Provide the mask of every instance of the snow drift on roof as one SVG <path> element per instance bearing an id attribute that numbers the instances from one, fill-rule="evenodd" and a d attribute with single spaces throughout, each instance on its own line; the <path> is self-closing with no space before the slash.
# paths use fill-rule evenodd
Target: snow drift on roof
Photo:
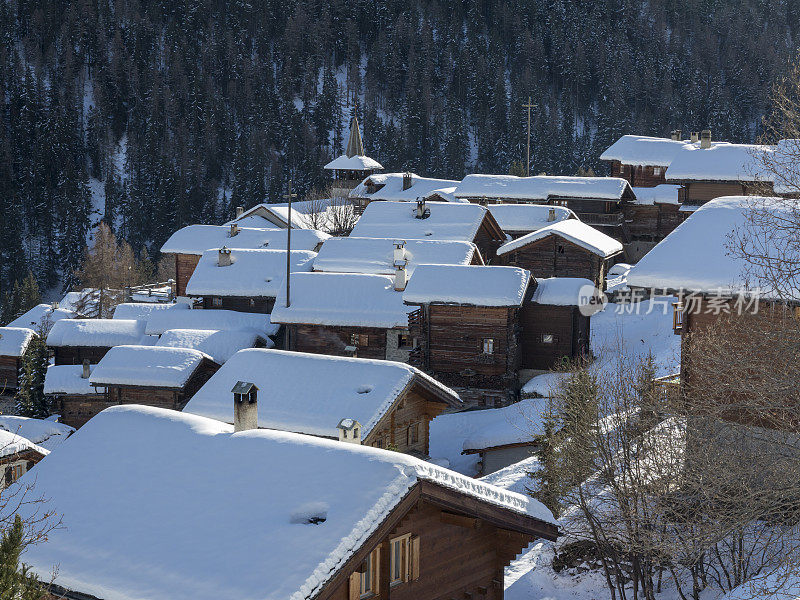
<path id="1" fill-rule="evenodd" d="M 405 241 L 404 254 L 407 261 L 406 268 L 410 275 L 418 264 L 432 263 L 443 264 L 470 264 L 478 251 L 476 246 L 470 242 L 446 240 L 398 240 L 391 238 L 374 238 L 342 237 L 331 239 L 325 242 L 314 262 L 314 271 L 351 273 L 394 274 L 395 270 L 394 259 L 395 241 Z"/>
<path id="2" fill-rule="evenodd" d="M 497 255 L 503 255 L 545 238 L 551 235 L 557 236 L 581 247 L 603 258 L 608 258 L 622 251 L 623 247 L 620 242 L 600 231 L 576 219 L 571 219 L 552 224 L 504 244 L 497 251 Z"/>
<path id="3" fill-rule="evenodd" d="M 63 442 L 76 430 L 65 424 L 56 422 L 53 417 L 46 419 L 40 419 L 17 416 L 0 415 L 0 429 L 20 436 L 47 450 L 52 450 Z"/>
<path id="4" fill-rule="evenodd" d="M 109 319 L 63 319 L 54 324 L 47 337 L 47 345 L 53 347 L 75 346 L 80 347 L 109 347 L 127 344 L 137 344 L 145 333 L 145 322 L 137 320 Z"/>
<path id="5" fill-rule="evenodd" d="M 274 342 L 258 331 L 245 329 L 221 331 L 210 330 L 173 329 L 165 331 L 157 341 L 156 346 L 165 347 L 191 348 L 202 352 L 210 356 L 217 364 L 222 364 L 240 350 L 253 347 L 260 343 L 268 347 L 274 346 Z"/>
<path id="6" fill-rule="evenodd" d="M 49 454 L 49 450 L 39 446 L 31 441 L 13 432 L 8 431 L 4 429 L 0 429 L 0 457 L 7 457 L 28 450 L 36 451 L 45 456 Z"/>
<path id="7" fill-rule="evenodd" d="M 593 282 L 585 278 L 553 277 L 552 278 L 537 279 L 537 286 L 531 300 L 536 303 L 544 305 L 569 306 L 578 307 L 587 306 L 593 303 L 593 299 L 597 299 L 597 291 Z"/>
<path id="8" fill-rule="evenodd" d="M 260 390 L 258 397 L 258 419 L 259 427 L 337 438 L 337 424 L 344 418 L 356 419 L 362 426 L 362 439 L 368 435 L 415 377 L 423 379 L 445 396 L 451 397 L 453 403 L 459 402 L 457 394 L 415 368 L 398 362 L 339 357 L 275 350 L 249 349 L 237 353 L 193 396 L 184 411 L 228 422 L 233 420 L 233 402 L 231 390 L 238 381 L 254 383 Z"/>
<path id="9" fill-rule="evenodd" d="M 394 201 L 414 201 L 442 188 L 453 187 L 459 183 L 454 180 L 437 179 L 421 177 L 415 174 L 411 173 L 412 185 L 407 189 L 403 190 L 404 173 L 387 173 L 383 174 L 375 174 L 368 177 L 348 194 L 350 198 L 367 198 L 371 200 Z M 382 187 L 373 193 L 369 193 L 366 185 L 368 181 L 375 185 L 382 185 Z"/>
<path id="10" fill-rule="evenodd" d="M 755 281 L 748 281 L 747 272 L 748 265 L 742 258 L 732 255 L 729 248 L 735 241 L 736 232 L 748 226 L 748 209 L 771 210 L 778 214 L 785 213 L 788 219 L 792 219 L 791 209 L 786 200 L 778 198 L 762 198 L 749 196 L 717 198 L 700 207 L 636 264 L 628 274 L 628 285 L 632 287 L 674 290 L 684 289 L 688 291 L 702 293 L 746 293 L 760 285 Z M 783 254 L 789 256 L 795 251 L 787 247 L 767 249 L 777 255 Z M 762 294 L 771 295 L 769 291 L 761 289 Z"/>
<path id="11" fill-rule="evenodd" d="M 346 154 L 342 154 L 325 165 L 323 169 L 330 170 L 343 170 L 362 171 L 383 169 L 382 165 L 370 157 L 361 155 L 356 155 L 349 158 Z"/>
<path id="12" fill-rule="evenodd" d="M 21 486 L 36 479 L 36 493 L 49 499 L 65 525 L 49 534 L 47 543 L 28 547 L 24 559 L 39 575 L 46 576 L 58 565 L 57 585 L 110 600 L 165 598 L 173 600 L 217 600 L 221 598 L 259 598 L 265 600 L 298 600 L 313 597 L 370 536 L 417 482 L 426 480 L 511 511 L 554 524 L 551 513 L 534 499 L 474 480 L 400 453 L 287 432 L 256 430 L 232 434 L 232 427 L 219 421 L 168 410 L 137 406 L 121 406 L 107 409 L 91 420 L 66 444 L 21 479 Z M 322 514 L 326 520 L 318 525 L 293 522 L 293 515 Z M 147 485 L 131 485 L 132 481 L 147 481 Z M 37 510 L 29 504 L 22 511 Z"/>
<path id="13" fill-rule="evenodd" d="M 542 419 L 547 403 L 547 398 L 537 398 L 535 399 L 526 399 L 506 407 L 501 408 L 484 410 L 479 412 L 482 418 L 481 426 L 467 436 L 463 443 L 463 451 L 483 449 L 519 443 L 532 443 L 542 432 Z M 447 418 L 447 414 L 436 418 Z"/>
<path id="14" fill-rule="evenodd" d="M 122 385 L 173 388 L 182 388 L 204 359 L 212 359 L 207 355 L 195 349 L 129 345 L 114 347 L 103 357 L 93 370 L 90 377 L 90 383 L 94 385 Z"/>
<path id="15" fill-rule="evenodd" d="M 390 276 L 347 273 L 316 273 L 292 273 L 290 307 L 286 307 L 285 289 L 281 290 L 273 309 L 272 318 L 274 323 L 327 325 L 389 328 L 408 327 L 407 316 L 411 309 L 403 304 L 403 294 L 394 290 L 394 278 Z"/>
<path id="16" fill-rule="evenodd" d="M 25 352 L 35 333 L 32 329 L 17 327 L 0 327 L 0 356 L 5 357 L 21 357 Z"/>
<path id="17" fill-rule="evenodd" d="M 762 152 L 772 152 L 772 148 L 768 146 L 714 142 L 711 148 L 703 149 L 695 144 L 684 146 L 676 155 L 666 173 L 666 180 L 671 181 L 695 180 L 716 181 L 749 181 L 770 180 L 763 173 L 763 166 L 757 156 Z"/>
<path id="18" fill-rule="evenodd" d="M 499 224 L 503 231 L 515 233 L 522 232 L 532 232 L 553 223 L 569 219 L 576 219 L 577 217 L 573 211 L 565 207 L 536 204 L 492 204 L 487 207 Z"/>
<path id="19" fill-rule="evenodd" d="M 515 267 L 493 266 L 419 265 L 403 294 L 403 301 L 412 304 L 447 303 L 466 304 L 480 306 L 519 306 L 525 295 L 530 279 L 529 271 Z"/>
<path id="20" fill-rule="evenodd" d="M 677 152 L 685 146 L 692 145 L 687 141 L 673 140 L 666 138 L 632 135 L 624 135 L 601 154 L 600 159 L 610 161 L 615 160 L 627 165 L 642 166 L 656 166 L 669 167 Z"/>
<path id="21" fill-rule="evenodd" d="M 186 286 L 186 294 L 190 296 L 200 296 L 275 297 L 285 279 L 287 255 L 287 250 L 259 250 L 230 248 L 230 256 L 231 264 L 223 267 L 219 265 L 219 250 L 206 250 L 202 255 Z M 291 251 L 291 271 L 310 271 L 316 253 L 307 251 Z"/>
<path id="22" fill-rule="evenodd" d="M 17 327 L 30 328 L 37 330 L 41 327 L 50 325 L 55 322 L 62 319 L 71 319 L 75 317 L 75 312 L 60 308 L 53 309 L 51 304 L 42 303 L 35 306 L 19 317 L 8 323 L 7 327 Z"/>
<path id="23" fill-rule="evenodd" d="M 532 200 L 545 200 L 552 196 L 610 200 L 619 201 L 630 187 L 627 181 L 620 178 L 564 176 L 544 176 L 518 177 L 510 175 L 496 175 L 472 174 L 465 177 L 454 192 L 455 198 L 478 198 Z"/>
<path id="24" fill-rule="evenodd" d="M 636 204 L 642 205 L 665 204 L 671 204 L 675 205 L 679 204 L 678 195 L 681 186 L 676 184 L 661 184 L 653 187 L 634 187 L 632 188 L 636 196 Z"/>
<path id="25" fill-rule="evenodd" d="M 267 335 L 273 335 L 278 332 L 279 326 L 271 324 L 270 315 L 258 313 L 247 313 L 235 311 L 218 309 L 161 311 L 153 314 L 147 321 L 145 333 L 149 335 L 160 335 L 170 329 L 234 330 L 249 329 L 254 329 Z"/>
<path id="26" fill-rule="evenodd" d="M 47 370 L 44 385 L 44 394 L 73 394 L 82 395 L 95 393 L 95 389 L 91 386 L 89 378 L 82 378 L 83 365 L 50 365 Z M 94 367 L 90 367 L 90 371 L 94 369 Z"/>
<path id="27" fill-rule="evenodd" d="M 240 227 L 238 235 L 230 237 L 230 226 L 200 225 L 190 225 L 179 230 L 172 235 L 162 247 L 161 252 L 200 255 L 206 250 L 219 248 L 223 246 L 247 249 L 286 249 L 287 239 L 287 230 L 274 228 L 256 228 Z M 318 245 L 329 236 L 313 229 L 300 229 L 292 231 L 292 250 L 315 250 Z"/>
<path id="28" fill-rule="evenodd" d="M 416 218 L 416 204 L 405 202 L 373 202 L 368 205 L 350 235 L 356 237 L 391 238 L 398 239 L 423 239 L 473 241 L 487 213 L 487 208 L 475 204 L 440 202 L 427 202 L 426 206 L 430 213 L 428 217 L 422 219 Z"/>
<path id="29" fill-rule="evenodd" d="M 113 315 L 113 319 L 134 320 L 141 320 L 146 321 L 155 311 L 172 310 L 185 310 L 190 307 L 186 304 L 159 303 L 141 302 L 132 302 L 130 303 L 123 303 L 116 306 Z"/>

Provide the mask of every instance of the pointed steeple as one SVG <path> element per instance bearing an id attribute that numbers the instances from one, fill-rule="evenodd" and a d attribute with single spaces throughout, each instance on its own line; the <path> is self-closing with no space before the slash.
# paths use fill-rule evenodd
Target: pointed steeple
<path id="1" fill-rule="evenodd" d="M 349 138 L 346 150 L 346 154 L 348 158 L 355 156 L 363 156 L 364 154 L 362 139 L 360 134 L 358 121 L 355 114 L 351 120 Z"/>

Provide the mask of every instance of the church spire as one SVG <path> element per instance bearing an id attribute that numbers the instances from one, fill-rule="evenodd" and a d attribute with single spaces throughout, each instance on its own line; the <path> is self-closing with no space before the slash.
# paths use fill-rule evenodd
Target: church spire
<path id="1" fill-rule="evenodd" d="M 363 156 L 364 154 L 363 146 L 358 123 L 357 116 L 354 115 L 351 121 L 349 138 L 346 150 L 346 154 L 348 158 L 355 156 Z"/>

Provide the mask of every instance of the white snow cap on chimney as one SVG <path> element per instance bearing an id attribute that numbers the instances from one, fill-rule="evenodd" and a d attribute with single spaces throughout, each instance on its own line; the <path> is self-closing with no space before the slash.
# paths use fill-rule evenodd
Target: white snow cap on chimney
<path id="1" fill-rule="evenodd" d="M 339 441 L 357 444 L 361 444 L 361 432 L 362 428 L 360 423 L 357 420 L 349 418 L 343 418 L 337 426 L 339 434 Z"/>

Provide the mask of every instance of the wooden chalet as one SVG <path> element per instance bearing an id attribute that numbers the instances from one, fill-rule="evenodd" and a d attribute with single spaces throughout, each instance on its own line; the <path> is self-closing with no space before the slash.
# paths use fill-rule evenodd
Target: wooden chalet
<path id="1" fill-rule="evenodd" d="M 0 470 L 3 474 L 0 484 L 0 491 L 16 481 L 31 469 L 50 452 L 16 433 L 0 429 Z"/>
<path id="2" fill-rule="evenodd" d="M 594 282 L 581 278 L 556 277 L 537 280 L 535 290 L 530 301 L 525 303 L 521 315 L 522 332 L 521 339 L 521 369 L 537 371 L 557 368 L 565 360 L 589 359 L 590 355 L 590 315 L 601 308 Z"/>
<path id="3" fill-rule="evenodd" d="M 287 246 L 287 233 L 285 227 L 275 228 L 273 223 L 264 221 L 262 227 L 244 227 L 235 222 L 227 226 L 205 225 L 191 225 L 183 228 L 174 233 L 161 248 L 161 253 L 174 257 L 176 277 L 176 296 L 185 296 L 187 284 L 205 251 L 224 247 L 254 250 L 258 249 L 285 250 Z M 298 229 L 291 232 L 292 250 L 317 251 L 328 235 L 319 231 L 295 223 Z"/>
<path id="4" fill-rule="evenodd" d="M 409 315 L 409 326 L 415 346 L 409 357 L 410 363 L 457 390 L 466 404 L 484 406 L 503 405 L 516 400 L 519 387 L 518 374 L 521 358 L 520 310 L 529 296 L 530 273 L 520 268 L 437 265 L 419 265 L 403 295 L 405 304 L 419 307 Z"/>
<path id="5" fill-rule="evenodd" d="M 19 327 L 0 327 L 0 396 L 7 395 L 12 395 L 18 390 L 18 381 L 23 358 L 28 350 L 29 345 L 37 333 L 32 329 Z"/>
<path id="6" fill-rule="evenodd" d="M 204 251 L 186 287 L 186 295 L 193 297 L 202 297 L 203 308 L 230 310 L 251 313 L 271 313 L 277 294 L 285 280 L 287 265 L 287 250 L 223 248 Z M 291 253 L 291 269 L 296 272 L 311 271 L 313 260 L 317 253 L 309 251 L 293 251 Z"/>
<path id="7" fill-rule="evenodd" d="M 557 222 L 577 218 L 574 212 L 566 207 L 550 205 L 521 203 L 499 203 L 486 206 L 495 218 L 505 234 L 511 238 L 516 239 Z"/>
<path id="8" fill-rule="evenodd" d="M 105 404 L 139 404 L 181 410 L 197 391 L 206 383 L 220 367 L 207 355 L 195 349 L 130 345 L 113 347 L 91 372 L 89 383 L 101 393 Z"/>
<path id="9" fill-rule="evenodd" d="M 682 214 L 687 215 L 712 199 L 725 196 L 737 196 L 763 193 L 766 186 L 771 192 L 772 184 L 763 173 L 764 168 L 757 155 L 768 150 L 766 146 L 717 142 L 711 142 L 711 130 L 703 130 L 699 144 L 686 145 L 677 152 L 666 174 L 666 182 L 681 185 L 679 196 Z"/>
<path id="10" fill-rule="evenodd" d="M 290 302 L 287 301 L 285 288 L 281 290 L 271 315 L 272 324 L 286 326 L 285 349 L 320 354 L 406 361 L 412 346 L 408 328 L 408 314 L 411 309 L 404 305 L 402 292 L 406 284 L 405 264 L 401 264 L 395 276 L 349 273 L 292 273 L 290 288 Z"/>
<path id="11" fill-rule="evenodd" d="M 679 129 L 671 133 L 671 138 L 631 135 L 624 135 L 601 154 L 600 159 L 610 163 L 611 177 L 618 177 L 627 180 L 631 186 L 640 187 L 653 187 L 666 183 L 666 173 L 677 153 L 691 142 L 682 139 L 682 133 Z"/>
<path id="12" fill-rule="evenodd" d="M 623 244 L 595 228 L 576 219 L 571 219 L 554 223 L 505 244 L 498 249 L 498 262 L 505 265 L 516 266 L 529 270 L 535 278 L 564 277 L 578 277 L 588 279 L 600 289 L 605 289 L 605 278 L 609 267 L 623 257 Z"/>
<path id="13" fill-rule="evenodd" d="M 145 321 L 122 319 L 62 319 L 55 323 L 48 334 L 46 343 L 53 353 L 55 365 L 81 365 L 86 359 L 92 364 L 98 363 L 112 347 L 121 345 L 140 344 L 145 334 Z"/>
<path id="14" fill-rule="evenodd" d="M 369 204 L 353 229 L 351 237 L 385 238 L 403 240 L 422 239 L 446 241 L 448 240 L 474 243 L 478 248 L 484 261 L 488 264 L 493 260 L 498 247 L 506 241 L 506 237 L 499 225 L 492 215 L 485 207 L 473 204 L 444 202 L 428 202 L 421 200 L 415 203 L 383 201 Z"/>
<path id="15" fill-rule="evenodd" d="M 252 349 L 237 352 L 194 396 L 183 411 L 233 423 L 234 415 L 231 391 L 238 381 L 246 381 L 256 386 L 257 422 L 259 427 L 314 435 L 425 456 L 429 453 L 429 424 L 434 417 L 445 411 L 463 408 L 456 393 L 415 368 L 403 363 L 339 357 L 276 350 Z M 351 421 L 352 435 L 344 435 L 339 425 L 344 420 Z"/>
<path id="16" fill-rule="evenodd" d="M 53 365 L 48 368 L 44 384 L 44 394 L 49 398 L 52 410 L 60 415 L 60 422 L 77 429 L 81 427 L 90 419 L 103 410 L 116 404 L 116 401 L 109 401 L 101 391 L 90 384 L 90 377 L 93 367 L 87 361 L 82 365 Z"/>
<path id="17" fill-rule="evenodd" d="M 350 192 L 367 177 L 383 169 L 382 165 L 373 159 L 365 155 L 357 117 L 353 116 L 350 123 L 350 133 L 345 153 L 337 157 L 325 165 L 324 169 L 331 172 L 333 177 L 332 188 L 332 196 L 340 198 L 347 198 Z"/>
<path id="18" fill-rule="evenodd" d="M 614 237 L 623 241 L 629 241 L 630 236 L 625 222 L 622 208 L 624 204 L 635 200 L 635 194 L 627 181 L 621 178 L 552 176 L 517 177 L 509 175 L 492 175 L 475 174 L 466 176 L 454 193 L 456 199 L 485 204 L 498 203 L 520 203 L 543 204 L 565 207 L 574 212 L 581 221 L 602 229 Z"/>
<path id="19" fill-rule="evenodd" d="M 447 196 L 455 189 L 459 182 L 454 180 L 437 179 L 422 177 L 410 172 L 390 173 L 373 174 L 367 177 L 349 193 L 349 197 L 360 212 L 372 201 L 399 201 L 414 202 L 420 199 L 443 201 L 449 201 Z"/>
<path id="20" fill-rule="evenodd" d="M 623 204 L 623 210 L 626 222 L 633 240 L 641 242 L 658 242 L 674 230 L 686 218 L 680 210 L 680 202 L 681 186 L 673 184 L 660 184 L 653 187 L 639 187 L 633 188 L 636 195 L 636 201 Z"/>
<path id="21" fill-rule="evenodd" d="M 305 435 L 262 429 L 233 434 L 231 425 L 213 419 L 147 407 L 113 407 L 97 417 L 72 441 L 69 455 L 55 453 L 37 468 L 37 490 L 70 517 L 72 525 L 51 531 L 48 544 L 30 546 L 25 557 L 33 573 L 46 577 L 57 555 L 59 568 L 51 593 L 72 600 L 140 591 L 149 597 L 178 598 L 190 593 L 195 600 L 218 600 L 220 589 L 230 598 L 270 597 L 314 600 L 472 598 L 502 600 L 504 592 L 504 568 L 535 539 L 556 540 L 559 529 L 550 512 L 538 501 L 399 453 Z M 135 568 L 108 568 L 108 560 Z M 219 519 L 220 506 L 236 506 Z M 102 487 L 90 484 L 102 472 Z M 131 485 L 132 481 L 147 481 L 149 485 Z"/>

